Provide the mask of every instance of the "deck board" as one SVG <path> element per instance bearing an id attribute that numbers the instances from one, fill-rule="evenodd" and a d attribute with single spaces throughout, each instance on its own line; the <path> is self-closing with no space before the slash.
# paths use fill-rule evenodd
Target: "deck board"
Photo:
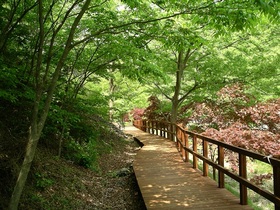
<path id="1" fill-rule="evenodd" d="M 226 190 L 217 187 L 217 183 L 208 177 L 204 177 L 200 171 L 193 169 L 191 164 L 183 161 L 176 148 L 174 143 L 164 138 L 146 133 L 134 127 L 127 127 L 124 132 L 132 135 L 145 145 L 138 151 L 133 164 L 134 172 L 145 203 L 148 210 L 160 209 L 166 209 L 170 210 L 175 209 L 204 209 L 214 210 L 225 209 L 236 209 L 240 210 L 245 209 L 252 209 L 251 207 L 242 205 L 239 204 L 239 199 Z"/>

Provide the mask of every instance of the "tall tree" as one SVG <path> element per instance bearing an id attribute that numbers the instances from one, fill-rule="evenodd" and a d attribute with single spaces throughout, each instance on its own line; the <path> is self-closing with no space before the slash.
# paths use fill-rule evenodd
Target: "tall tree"
<path id="1" fill-rule="evenodd" d="M 87 0 L 81 5 L 80 10 L 73 21 L 66 41 L 65 46 L 53 73 L 48 89 L 45 101 L 43 110 L 39 113 L 39 106 L 42 99 L 43 90 L 41 85 L 44 84 L 37 83 L 36 94 L 30 128 L 29 132 L 28 143 L 26 150 L 26 152 L 13 193 L 9 205 L 9 209 L 17 209 L 21 194 L 23 189 L 33 160 L 35 155 L 37 145 L 46 120 L 56 85 L 58 79 L 62 68 L 67 57 L 69 53 L 72 48 L 72 44 L 74 37 L 75 32 L 79 24 L 79 23 L 90 4 L 91 0 Z M 43 1 L 39 0 L 38 9 L 39 26 L 38 47 L 38 53 L 36 61 L 36 72 L 38 72 L 37 81 L 38 83 L 39 77 L 39 73 L 42 68 L 43 45 L 45 41 L 45 28 L 44 24 L 45 14 Z M 65 21 L 76 6 L 78 6 L 78 1 L 76 1 L 68 10 L 65 15 L 63 20 Z M 56 34 L 60 29 L 64 22 L 62 21 L 61 25 L 57 28 L 52 37 L 53 41 L 55 40 Z M 51 48 L 53 43 L 52 41 L 50 46 Z M 48 70 L 46 68 L 46 73 Z M 52 51 L 52 48 L 49 49 Z"/>
<path id="2" fill-rule="evenodd" d="M 211 60 L 208 55 L 212 45 L 208 45 L 209 34 L 213 31 L 223 33 L 228 25 L 237 28 L 255 17 L 255 9 L 262 8 L 265 13 L 273 13 L 271 5 L 267 5 L 265 1 L 250 1 L 246 3 L 242 1 L 163 1 L 116 1 L 98 0 L 93 3 L 89 0 L 41 1 L 19 0 L 15 1 L 1 2 L 1 22 L 0 47 L 1 73 L 0 77 L 1 83 L 0 97 L 16 103 L 23 93 L 14 92 L 24 85 L 33 88 L 26 97 L 34 99 L 33 107 L 31 113 L 28 143 L 24 160 L 10 203 L 10 209 L 16 209 L 41 134 L 44 127 L 54 94 L 61 93 L 66 90 L 65 96 L 68 100 L 76 97 L 78 93 L 87 81 L 94 81 L 95 76 L 110 78 L 107 69 L 112 69 L 111 62 L 115 63 L 114 69 L 118 70 L 127 78 L 132 78 L 143 82 L 150 78 L 156 81 L 166 73 L 172 75 L 165 82 L 173 81 L 176 71 L 178 76 L 177 91 L 173 96 L 168 84 L 164 83 L 167 91 L 165 95 L 174 100 L 174 107 L 181 105 L 186 93 L 191 93 L 209 82 L 215 83 L 215 77 L 208 77 L 209 72 L 220 76 L 220 71 L 212 71 L 211 68 L 222 59 Z M 164 54 L 157 53 L 164 48 Z M 198 66 L 197 58 L 202 61 Z M 57 90 L 56 85 L 64 88 Z M 270 4 L 276 3 L 270 0 Z M 245 19 L 251 15 L 251 19 Z M 150 42 L 155 48 L 151 47 Z"/>
<path id="3" fill-rule="evenodd" d="M 165 62 L 161 63 L 168 66 L 162 68 L 173 80 L 172 87 L 164 85 L 160 82 L 154 83 L 160 91 L 172 104 L 171 111 L 171 122 L 176 122 L 177 118 L 178 109 L 188 97 L 190 102 L 194 96 L 198 100 L 209 97 L 227 83 L 235 82 L 240 77 L 244 78 L 246 69 L 242 68 L 239 70 L 231 71 L 232 66 L 227 64 L 229 61 L 220 57 L 222 51 L 240 43 L 244 43 L 247 38 L 243 31 L 239 36 L 233 35 L 238 31 L 251 28 L 258 22 L 257 18 L 262 19 L 262 11 L 279 19 L 276 12 L 280 5 L 276 2 L 273 4 L 266 2 L 251 4 L 241 1 L 222 1 L 206 2 L 198 1 L 194 2 L 190 1 L 188 5 L 186 3 L 188 14 L 172 19 L 166 20 L 159 31 L 156 39 L 160 42 L 156 42 L 155 46 L 150 46 L 157 51 L 160 47 L 165 53 Z M 158 5 L 164 10 L 171 7 L 168 3 L 159 2 Z M 173 62 L 173 66 L 168 63 Z M 179 6 L 175 4 L 173 7 Z"/>

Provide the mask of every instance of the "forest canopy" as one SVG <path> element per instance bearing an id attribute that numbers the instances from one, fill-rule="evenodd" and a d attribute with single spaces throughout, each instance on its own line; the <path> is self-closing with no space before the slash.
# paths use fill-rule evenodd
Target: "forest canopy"
<path id="1" fill-rule="evenodd" d="M 59 157 L 74 159 L 78 163 L 83 155 L 70 156 L 74 149 L 74 154 L 87 153 L 82 145 L 89 145 L 93 139 L 98 139 L 98 129 L 92 127 L 92 122 L 99 124 L 101 130 L 103 122 L 118 122 L 123 123 L 124 119 L 133 119 L 133 110 L 143 114 L 142 109 L 148 107 L 148 97 L 155 96 L 159 101 L 152 117 L 161 117 L 172 122 L 198 122 L 205 126 L 207 120 L 216 130 L 228 128 L 235 123 L 250 118 L 246 123 L 252 128 L 267 126 L 269 132 L 279 136 L 280 55 L 279 38 L 280 1 L 266 0 L 224 0 L 207 1 L 203 0 L 164 1 L 98 0 L 67 0 L 63 1 L 51 0 L 11 0 L 0 2 L 0 72 L 0 116 L 0 168 L 8 167 L 8 174 L 12 174 L 14 187 L 9 205 L 9 209 L 16 209 L 39 143 L 54 149 Z M 259 117 L 265 113 L 256 113 L 256 107 L 260 107 L 269 115 Z M 200 106 L 208 109 L 206 113 L 200 113 L 195 110 Z M 91 156 L 87 158 L 86 166 L 91 167 Z M 16 168 L 11 168 L 11 159 L 15 160 Z M 223 117 L 213 112 L 220 109 Z M 276 107 L 271 110 L 267 105 Z"/>

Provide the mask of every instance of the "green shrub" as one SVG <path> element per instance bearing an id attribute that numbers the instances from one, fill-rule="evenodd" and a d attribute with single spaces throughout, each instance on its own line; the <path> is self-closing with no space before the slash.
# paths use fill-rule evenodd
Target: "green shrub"
<path id="1" fill-rule="evenodd" d="M 48 187 L 52 186 L 54 183 L 54 181 L 52 179 L 48 178 L 43 174 L 39 173 L 37 173 L 35 174 L 36 182 L 36 187 L 41 190 L 45 190 Z"/>
<path id="2" fill-rule="evenodd" d="M 88 142 L 83 142 L 82 144 L 76 141 L 72 140 L 67 144 L 67 147 L 66 152 L 67 150 L 66 157 L 69 159 L 73 161 L 77 164 L 82 166 L 86 168 L 89 168 L 93 170 L 98 170 L 97 162 L 98 156 L 98 154 L 96 146 L 96 140 L 92 138 L 90 138 Z"/>

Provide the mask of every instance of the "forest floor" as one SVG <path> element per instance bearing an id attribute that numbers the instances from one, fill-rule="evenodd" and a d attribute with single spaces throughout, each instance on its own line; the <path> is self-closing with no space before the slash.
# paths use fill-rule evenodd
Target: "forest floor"
<path id="1" fill-rule="evenodd" d="M 96 172 L 74 164 L 70 161 L 63 159 L 54 158 L 40 150 L 39 160 L 36 161 L 34 165 L 36 173 L 31 176 L 31 183 L 25 189 L 19 209 L 29 210 L 30 209 L 47 209 L 54 210 L 58 209 L 63 210 L 80 209 L 84 210 L 88 209 L 93 210 L 144 210 L 146 209 L 133 172 L 132 165 L 133 161 L 139 146 L 130 136 L 124 139 L 114 143 L 113 149 L 108 153 L 102 154 L 99 158 L 99 168 Z"/>

